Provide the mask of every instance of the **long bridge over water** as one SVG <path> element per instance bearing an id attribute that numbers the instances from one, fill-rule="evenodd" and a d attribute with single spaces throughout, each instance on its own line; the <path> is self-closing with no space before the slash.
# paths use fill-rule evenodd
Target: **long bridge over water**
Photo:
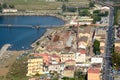
<path id="1" fill-rule="evenodd" d="M 0 28 L 33 28 L 37 29 L 42 28 L 52 28 L 62 26 L 64 25 L 25 25 L 13 24 L 0 24 Z"/>

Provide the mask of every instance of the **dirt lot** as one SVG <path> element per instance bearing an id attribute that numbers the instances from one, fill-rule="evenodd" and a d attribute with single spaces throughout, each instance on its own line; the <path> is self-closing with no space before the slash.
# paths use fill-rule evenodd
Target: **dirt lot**
<path id="1" fill-rule="evenodd" d="M 0 76 L 6 76 L 6 75 L 14 62 L 15 61 L 17 56 L 20 56 L 18 55 L 24 52 L 25 51 L 7 51 L 3 54 L 5 55 L 0 59 Z"/>

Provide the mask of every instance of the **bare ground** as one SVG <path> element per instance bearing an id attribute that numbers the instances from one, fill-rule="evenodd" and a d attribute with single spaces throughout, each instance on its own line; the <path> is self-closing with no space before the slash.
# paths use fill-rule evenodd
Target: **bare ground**
<path id="1" fill-rule="evenodd" d="M 0 76 L 6 76 L 6 75 L 9 71 L 9 70 L 16 59 L 17 56 L 20 56 L 18 55 L 24 53 L 24 51 L 6 51 L 3 57 L 2 58 L 1 60 L 0 58 Z"/>

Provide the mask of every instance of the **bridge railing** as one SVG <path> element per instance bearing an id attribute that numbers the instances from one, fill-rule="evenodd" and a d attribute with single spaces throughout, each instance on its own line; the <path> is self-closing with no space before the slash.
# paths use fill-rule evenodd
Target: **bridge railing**
<path id="1" fill-rule="evenodd" d="M 12 24 L 0 24 L 0 28 L 15 28 L 13 27 L 18 28 L 25 28 L 23 27 L 27 28 L 25 27 L 30 28 L 51 28 L 63 26 L 64 25 L 24 25 Z"/>

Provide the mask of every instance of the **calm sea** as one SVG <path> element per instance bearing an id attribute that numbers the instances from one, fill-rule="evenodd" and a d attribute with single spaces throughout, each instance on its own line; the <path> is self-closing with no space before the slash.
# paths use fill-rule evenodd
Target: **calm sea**
<path id="1" fill-rule="evenodd" d="M 39 30 L 34 28 L 26 27 L 17 27 L 17 26 L 13 28 L 0 28 L 0 48 L 5 44 L 12 44 L 12 48 L 11 46 L 10 50 L 23 50 L 32 48 L 30 46 L 33 42 L 39 38 L 45 33 L 46 29 L 47 28 L 40 28 Z M 58 18 L 49 16 L 0 16 L 0 24 L 16 25 L 32 25 L 36 26 L 38 25 L 42 26 L 53 25 L 63 25 L 64 23 L 64 21 Z"/>

